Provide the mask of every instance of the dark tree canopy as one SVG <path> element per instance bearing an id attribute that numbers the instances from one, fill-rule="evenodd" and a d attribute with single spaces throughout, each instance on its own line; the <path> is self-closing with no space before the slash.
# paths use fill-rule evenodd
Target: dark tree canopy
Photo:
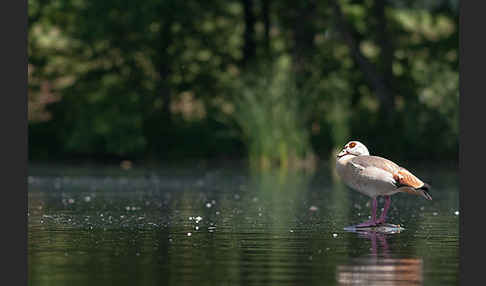
<path id="1" fill-rule="evenodd" d="M 32 160 L 72 158 L 118 158 L 162 160 L 186 157 L 213 158 L 265 158 L 256 160 L 290 164 L 316 156 L 327 161 L 333 150 L 351 138 L 366 142 L 377 153 L 407 159 L 433 159 L 456 160 L 458 155 L 458 102 L 459 98 L 458 47 L 458 1 L 341 0 L 323 1 L 220 0 L 200 1 L 153 0 L 128 2 L 119 0 L 93 1 L 29 0 L 29 155 Z"/>

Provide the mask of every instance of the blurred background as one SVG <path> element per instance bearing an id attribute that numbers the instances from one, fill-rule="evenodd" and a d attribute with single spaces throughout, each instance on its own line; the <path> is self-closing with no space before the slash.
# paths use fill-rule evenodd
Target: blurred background
<path id="1" fill-rule="evenodd" d="M 221 285 L 260 285 L 264 284 L 333 285 L 371 283 L 385 285 L 457 285 L 459 264 L 458 116 L 459 110 L 458 0 L 307 0 L 303 1 L 277 0 L 28 0 L 28 52 L 29 110 L 28 274 L 30 285 L 121 285 Z M 397 234 L 347 232 L 343 227 L 367 220 L 371 206 L 367 197 L 347 189 L 334 174 L 335 153 L 349 140 L 361 140 L 373 154 L 386 157 L 411 170 L 434 188 L 431 201 L 403 194 L 394 196 L 388 222 L 404 225 L 407 231 Z"/>
<path id="2" fill-rule="evenodd" d="M 166 0 L 123 1 L 118 0 L 28 0 L 29 159 L 36 162 L 68 160 L 102 162 L 150 163 L 201 160 L 243 160 L 255 167 L 310 168 L 317 162 L 331 160 L 335 151 L 352 138 L 364 142 L 373 154 L 390 157 L 397 161 L 415 160 L 458 161 L 459 76 L 458 33 L 458 0 L 336 0 L 322 1 L 228 0 L 186 1 Z"/>

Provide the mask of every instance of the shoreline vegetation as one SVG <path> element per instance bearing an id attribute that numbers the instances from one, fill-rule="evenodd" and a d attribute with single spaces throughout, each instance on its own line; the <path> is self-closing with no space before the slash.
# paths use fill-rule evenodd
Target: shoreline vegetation
<path id="1" fill-rule="evenodd" d="M 29 4 L 28 48 L 29 158 L 31 162 L 93 161 L 135 166 L 189 160 L 202 161 L 239 160 L 254 169 L 313 169 L 323 162 L 333 162 L 335 151 L 351 139 L 364 142 L 372 153 L 400 161 L 458 161 L 459 135 L 458 1 L 437 1 L 433 3 L 373 0 L 360 3 L 353 1 L 306 2 L 257 0 L 211 1 L 202 5 L 200 1 L 151 0 L 129 4 L 115 0 L 91 1 L 31 0 Z"/>

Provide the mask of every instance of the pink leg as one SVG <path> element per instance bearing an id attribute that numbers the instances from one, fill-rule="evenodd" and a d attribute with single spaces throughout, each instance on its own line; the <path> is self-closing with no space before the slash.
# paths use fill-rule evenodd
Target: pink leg
<path id="1" fill-rule="evenodd" d="M 377 204 L 377 200 L 375 196 L 372 201 L 372 215 L 371 220 L 359 224 L 355 227 L 364 227 L 375 226 L 377 223 L 376 216 Z"/>
<path id="2" fill-rule="evenodd" d="M 391 196 L 385 196 L 385 202 L 384 209 L 380 217 L 376 222 L 378 223 L 376 224 L 381 224 L 385 222 L 387 213 L 391 203 Z"/>

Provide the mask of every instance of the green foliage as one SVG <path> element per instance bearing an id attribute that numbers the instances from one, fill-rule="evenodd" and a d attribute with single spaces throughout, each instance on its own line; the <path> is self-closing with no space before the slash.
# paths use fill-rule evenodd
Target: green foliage
<path id="1" fill-rule="evenodd" d="M 276 62 L 275 66 L 261 73 L 248 73 L 240 77 L 235 84 L 234 97 L 235 110 L 233 115 L 237 123 L 241 127 L 248 150 L 251 165 L 267 168 L 273 165 L 279 165 L 285 168 L 298 163 L 312 156 L 312 150 L 309 140 L 309 135 L 305 126 L 307 113 L 302 106 L 301 102 L 305 95 L 299 93 L 296 87 L 295 81 L 290 71 L 290 58 L 282 57 Z"/>
<path id="2" fill-rule="evenodd" d="M 336 12 L 330 2 L 318 2 L 313 6 L 293 1 L 270 1 L 267 18 L 261 1 L 254 1 L 254 49 L 251 59 L 244 59 L 245 37 L 245 1 L 200 1 L 150 0 L 139 2 L 79 0 L 75 1 L 45 0 L 29 0 L 28 50 L 29 54 L 29 146 L 31 159 L 77 156 L 106 156 L 160 159 L 189 156 L 216 157 L 238 157 L 246 150 L 253 165 L 300 165 L 314 154 L 326 161 L 336 148 L 352 138 L 365 142 L 375 154 L 413 159 L 457 159 L 458 151 L 459 80 L 458 71 L 458 22 L 457 1 L 338 1 L 358 50 L 352 49 L 340 30 Z M 374 67 L 373 76 L 384 78 L 394 105 L 387 109 L 367 71 L 356 59 L 357 51 Z M 303 15 L 310 16 L 303 26 Z M 379 3 L 385 5 L 381 15 Z"/>

